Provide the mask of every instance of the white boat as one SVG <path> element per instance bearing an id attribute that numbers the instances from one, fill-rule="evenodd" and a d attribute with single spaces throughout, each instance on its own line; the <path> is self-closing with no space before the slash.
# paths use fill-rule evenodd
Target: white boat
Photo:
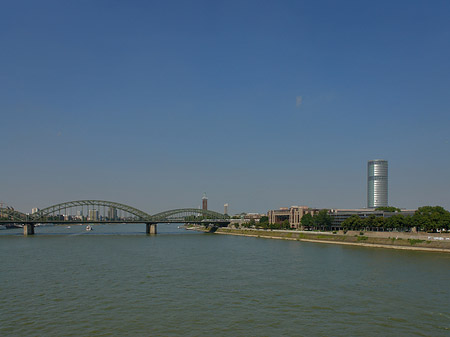
<path id="1" fill-rule="evenodd" d="M 67 226 L 67 229 L 70 229 L 71 227 L 72 226 Z"/>
<path id="2" fill-rule="evenodd" d="M 93 230 L 91 225 L 87 225 L 86 227 L 86 231 L 92 231 Z"/>

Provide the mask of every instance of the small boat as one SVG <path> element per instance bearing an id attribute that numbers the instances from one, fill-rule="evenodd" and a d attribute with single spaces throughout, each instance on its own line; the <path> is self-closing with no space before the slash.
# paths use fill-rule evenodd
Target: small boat
<path id="1" fill-rule="evenodd" d="M 72 226 L 67 226 L 67 229 L 70 229 L 71 227 Z"/>
<path id="2" fill-rule="evenodd" d="M 87 225 L 86 227 L 86 231 L 92 231 L 93 230 L 91 225 Z"/>

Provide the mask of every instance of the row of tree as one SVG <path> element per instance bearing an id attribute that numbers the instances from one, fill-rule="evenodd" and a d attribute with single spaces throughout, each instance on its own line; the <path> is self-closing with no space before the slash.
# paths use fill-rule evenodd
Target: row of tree
<path id="1" fill-rule="evenodd" d="M 341 223 L 341 227 L 345 230 L 392 230 L 409 231 L 414 227 L 420 231 L 435 232 L 439 230 L 450 230 L 450 212 L 439 206 L 424 206 L 419 208 L 412 216 L 402 214 L 400 209 L 394 207 L 380 208 L 376 210 L 398 213 L 388 217 L 378 217 L 371 215 L 366 218 L 362 218 L 355 214 L 351 216 Z M 301 226 L 306 229 L 317 230 L 332 230 L 332 218 L 327 209 L 322 209 L 316 215 L 306 214 L 301 218 Z M 241 225 L 245 227 L 253 227 L 265 229 L 291 229 L 290 225 L 287 219 L 280 223 L 276 224 L 269 224 L 269 220 L 267 216 L 262 216 L 258 224 L 254 219 Z"/>
<path id="2" fill-rule="evenodd" d="M 344 230 L 390 230 L 394 229 L 399 230 L 411 230 L 414 226 L 418 231 L 434 232 L 441 230 L 450 230 L 450 212 L 439 206 L 425 206 L 420 208 L 411 216 L 406 216 L 401 214 L 401 212 L 390 217 L 376 217 L 373 215 L 363 219 L 356 215 L 353 215 L 347 219 L 341 224 Z"/>

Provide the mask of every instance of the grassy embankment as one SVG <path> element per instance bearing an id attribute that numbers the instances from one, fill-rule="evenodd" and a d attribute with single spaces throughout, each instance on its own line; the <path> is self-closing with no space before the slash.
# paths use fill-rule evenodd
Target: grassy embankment
<path id="1" fill-rule="evenodd" d="M 338 244 L 359 245 L 376 247 L 380 247 L 402 249 L 425 250 L 436 251 L 443 251 L 450 252 L 450 241 L 435 241 L 416 239 L 412 238 L 408 239 L 391 237 L 369 237 L 364 235 L 332 234 L 329 233 L 323 234 L 315 232 L 311 233 L 288 232 L 279 231 L 261 230 L 232 229 L 228 228 L 219 228 L 216 233 L 223 234 L 239 235 L 266 238 L 282 239 L 302 241 L 312 241 Z"/>

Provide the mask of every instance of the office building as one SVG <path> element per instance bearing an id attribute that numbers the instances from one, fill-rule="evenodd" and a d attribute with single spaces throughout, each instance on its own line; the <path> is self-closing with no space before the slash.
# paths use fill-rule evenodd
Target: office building
<path id="1" fill-rule="evenodd" d="M 224 214 L 227 215 L 228 215 L 228 206 L 229 206 L 227 202 L 225 205 L 224 203 Z"/>
<path id="2" fill-rule="evenodd" d="M 385 160 L 369 160 L 368 163 L 367 191 L 367 208 L 388 207 L 388 162 Z"/>
<path id="3" fill-rule="evenodd" d="M 269 210 L 267 214 L 269 220 L 269 224 L 279 224 L 288 219 L 291 228 L 299 229 L 301 226 L 301 219 L 304 215 L 308 213 L 314 215 L 318 213 L 319 209 L 313 209 L 306 206 L 293 206 L 289 207 L 284 207 L 277 210 Z"/>
<path id="4" fill-rule="evenodd" d="M 340 229 L 342 222 L 353 215 L 358 215 L 362 220 L 371 216 L 379 217 L 388 218 L 392 216 L 400 214 L 404 216 L 410 216 L 414 215 L 416 210 L 412 209 L 402 209 L 401 212 L 394 212 L 382 211 L 373 209 L 364 209 L 332 209 L 328 211 L 332 219 L 332 226 L 338 227 L 335 229 Z"/>

